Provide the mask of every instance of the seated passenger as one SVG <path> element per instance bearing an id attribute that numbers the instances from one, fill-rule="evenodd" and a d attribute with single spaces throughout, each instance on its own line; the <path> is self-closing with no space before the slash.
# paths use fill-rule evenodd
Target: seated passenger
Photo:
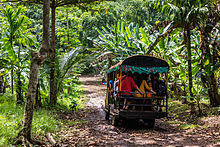
<path id="1" fill-rule="evenodd" d="M 144 103 L 147 104 L 153 105 L 154 103 L 153 104 L 153 99 L 150 100 L 146 101 L 148 100 L 144 100 Z M 148 81 L 148 84 L 151 90 L 152 90 L 152 82 L 150 81 Z M 152 93 L 147 93 L 147 98 L 152 98 Z M 153 111 L 156 109 L 152 106 L 150 106 L 150 110 L 154 110 Z M 154 94 L 156 94 L 155 92 Z"/>
<path id="2" fill-rule="evenodd" d="M 160 97 L 164 97 L 166 94 L 166 86 L 165 82 L 159 79 L 160 78 L 159 73 L 156 73 L 153 78 L 152 82 L 153 86 L 152 84 L 153 88 L 153 89 L 156 93 L 156 96 Z"/>
<path id="3" fill-rule="evenodd" d="M 113 81 L 111 80 L 109 80 L 109 86 L 110 94 L 114 93 L 113 92 Z"/>
<path id="4" fill-rule="evenodd" d="M 166 94 L 166 86 L 165 82 L 159 79 L 160 75 L 159 77 L 159 73 L 157 73 L 154 75 L 153 82 L 153 90 L 156 91 L 156 97 L 159 98 L 163 98 Z M 157 105 L 161 105 L 161 101 L 163 100 L 159 99 L 157 101 Z M 162 111 L 162 107 L 161 106 L 157 108 L 159 109 L 157 110 Z"/>
<path id="5" fill-rule="evenodd" d="M 143 93 L 146 93 L 145 89 L 146 91 L 147 89 L 147 91 L 152 93 L 155 94 L 156 94 L 154 90 L 153 91 L 152 87 L 149 87 L 146 81 L 147 80 L 142 80 L 142 81 L 139 88 Z M 137 97 L 146 97 L 146 94 L 142 95 L 138 93 L 135 93 L 134 96 Z M 143 76 L 140 76 L 141 79 L 144 79 Z M 135 92 L 137 92 L 136 90 Z"/>
<path id="6" fill-rule="evenodd" d="M 114 91 L 113 96 L 114 94 L 114 99 L 116 100 L 118 93 L 119 79 L 119 77 L 117 73 L 117 78 L 115 78 L 114 85 Z"/>
<path id="7" fill-rule="evenodd" d="M 121 92 L 122 90 L 121 95 L 125 96 L 124 97 L 130 97 L 132 96 L 131 91 L 132 93 L 132 87 L 138 90 L 142 95 L 144 94 L 138 87 L 131 76 L 132 76 L 131 72 L 127 72 L 127 75 L 122 76 L 121 79 Z M 127 100 L 126 98 L 124 100 L 124 107 L 122 108 L 127 109 L 128 109 Z M 129 101 L 128 105 L 130 103 Z"/>
<path id="8" fill-rule="evenodd" d="M 153 93 L 156 94 L 156 92 L 153 91 L 153 89 L 152 89 L 152 82 L 150 81 L 148 82 L 148 85 L 150 90 L 149 91 Z M 150 98 L 152 97 L 152 94 L 151 93 L 147 93 L 147 97 Z M 152 91 L 153 91 L 153 92 Z"/>

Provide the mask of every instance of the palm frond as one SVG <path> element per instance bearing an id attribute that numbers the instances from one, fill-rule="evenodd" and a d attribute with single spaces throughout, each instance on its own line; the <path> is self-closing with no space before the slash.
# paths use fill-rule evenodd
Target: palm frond
<path id="1" fill-rule="evenodd" d="M 75 49 L 70 51 L 64 55 L 64 57 L 60 59 L 59 70 L 57 80 L 58 81 L 57 84 L 58 92 L 60 88 L 60 86 L 65 77 L 72 67 L 73 65 L 79 61 L 78 56 L 79 52 L 81 51 L 83 47 L 79 47 Z"/>

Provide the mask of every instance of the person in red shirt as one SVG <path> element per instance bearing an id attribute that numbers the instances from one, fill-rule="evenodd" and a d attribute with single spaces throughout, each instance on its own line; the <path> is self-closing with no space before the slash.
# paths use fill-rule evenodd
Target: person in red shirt
<path id="1" fill-rule="evenodd" d="M 138 90 L 141 94 L 144 94 L 138 87 L 132 77 L 132 76 L 131 72 L 127 72 L 127 73 L 126 77 L 125 75 L 121 77 L 121 94 L 125 97 L 130 97 L 132 96 L 132 93 L 129 92 L 132 92 L 132 88 L 134 88 Z M 122 108 L 127 109 L 128 107 L 127 105 L 126 107 L 127 99 L 125 98 L 124 103 L 124 107 Z"/>

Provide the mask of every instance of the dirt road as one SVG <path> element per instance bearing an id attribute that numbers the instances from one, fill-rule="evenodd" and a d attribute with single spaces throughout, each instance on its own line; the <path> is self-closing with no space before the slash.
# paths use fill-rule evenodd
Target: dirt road
<path id="1" fill-rule="evenodd" d="M 156 120 L 155 127 L 154 129 L 147 129 L 146 126 L 140 125 L 136 122 L 134 126 L 133 124 L 123 127 L 116 127 L 112 126 L 109 122 L 104 119 L 104 112 L 102 109 L 103 105 L 104 107 L 105 89 L 106 89 L 105 85 L 101 85 L 101 77 L 93 77 L 81 76 L 80 81 L 84 84 L 85 94 L 89 100 L 85 110 L 78 112 L 73 116 L 71 114 L 67 117 L 78 121 L 78 125 L 70 123 L 66 132 L 61 132 L 66 134 L 64 138 L 60 139 L 60 143 L 64 146 L 216 146 L 220 145 L 216 142 L 220 140 L 218 130 L 209 132 L 208 130 L 202 129 L 190 129 L 182 130 L 178 128 L 179 124 L 175 123 L 171 124 L 167 123 L 167 119 L 160 120 Z M 215 129 L 219 129 L 218 127 Z"/>

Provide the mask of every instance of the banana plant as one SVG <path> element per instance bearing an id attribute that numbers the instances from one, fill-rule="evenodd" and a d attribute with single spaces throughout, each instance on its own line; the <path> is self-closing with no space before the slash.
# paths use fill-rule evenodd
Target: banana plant
<path id="1" fill-rule="evenodd" d="M 147 50 L 147 48 L 152 41 L 154 37 L 154 34 L 150 35 L 149 34 L 150 27 L 146 25 L 146 27 L 141 27 L 140 28 L 138 24 L 131 23 L 127 25 L 127 24 L 122 21 L 120 21 L 112 25 L 107 25 L 102 27 L 102 30 L 96 29 L 99 34 L 99 37 L 95 39 L 87 38 L 91 40 L 92 40 L 96 47 L 96 49 L 92 48 L 91 51 L 96 54 L 96 58 L 99 58 L 105 56 L 110 56 L 110 59 L 114 61 L 111 63 L 117 62 L 126 58 L 126 57 L 139 54 L 140 55 L 146 54 Z"/>

